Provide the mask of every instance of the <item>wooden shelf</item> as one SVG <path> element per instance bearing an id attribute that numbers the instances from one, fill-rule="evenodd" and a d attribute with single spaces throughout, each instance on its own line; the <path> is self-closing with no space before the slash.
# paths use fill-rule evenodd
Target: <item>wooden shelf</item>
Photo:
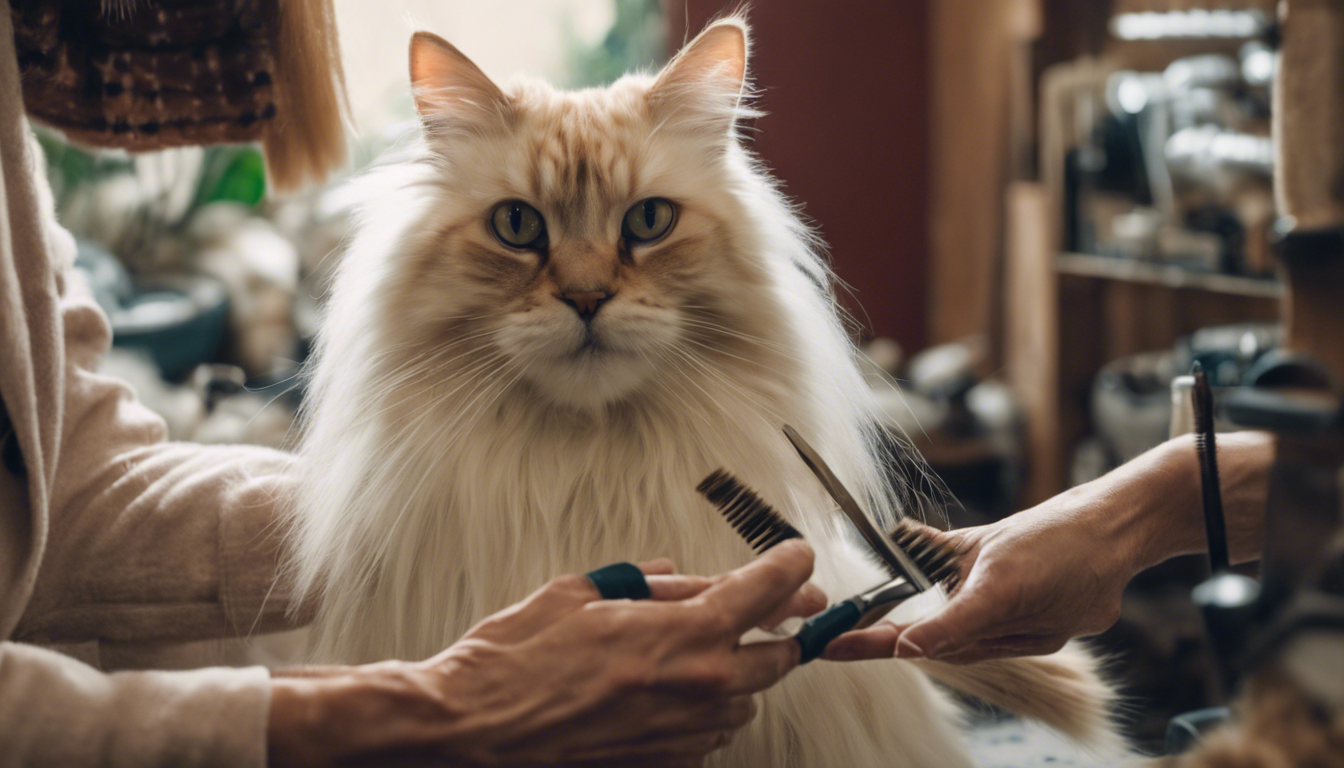
<path id="1" fill-rule="evenodd" d="M 1076 253 L 1062 253 L 1055 258 L 1056 270 L 1062 274 L 1103 279 L 1143 285 L 1157 286 L 1174 290 L 1195 290 L 1220 294 L 1255 298 L 1278 299 L 1283 295 L 1283 286 L 1277 280 L 1242 277 L 1215 273 L 1197 272 L 1175 265 L 1167 265 L 1128 259 Z"/>
<path id="2" fill-rule="evenodd" d="M 1024 408 L 1030 461 L 1024 484 L 1023 506 L 1041 502 L 1067 488 L 1072 453 L 1080 440 L 1090 433 L 1090 406 L 1094 376 L 1106 363 L 1132 354 L 1170 349 L 1177 340 L 1202 328 L 1233 323 L 1277 320 L 1285 291 L 1277 281 L 1198 272 L 1178 266 L 1061 251 L 1058 241 L 1059 194 L 1043 183 L 1019 182 L 1009 186 L 1006 205 L 1004 322 L 1006 376 Z"/>

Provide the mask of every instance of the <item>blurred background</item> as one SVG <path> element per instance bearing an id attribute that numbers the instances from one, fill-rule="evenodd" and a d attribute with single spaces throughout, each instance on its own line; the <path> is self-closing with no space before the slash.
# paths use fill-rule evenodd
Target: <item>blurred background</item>
<path id="1" fill-rule="evenodd" d="M 1269 139 L 1276 40 L 1272 2 L 1265 0 L 854 0 L 841 4 L 797 0 L 755 0 L 752 70 L 765 113 L 746 135 L 829 243 L 843 301 L 871 361 L 871 379 L 887 404 L 893 442 L 906 435 L 935 471 L 913 489 L 911 501 L 963 525 L 996 519 L 1096 476 L 1166 439 L 1173 429 L 1172 382 L 1199 359 L 1221 389 L 1252 384 L 1277 354 L 1280 286 L 1271 254 L 1274 154 Z M 339 183 L 282 199 L 268 199 L 262 155 L 249 145 L 140 154 L 88 153 L 39 128 L 61 219 L 81 242 L 79 261 L 113 322 L 116 349 L 106 364 L 167 419 L 174 439 L 285 445 L 302 395 L 299 370 L 317 325 L 324 284 L 354 205 Z M 336 1 L 347 83 L 356 131 L 350 173 L 405 143 L 415 127 L 405 67 L 409 34 L 427 28 L 453 42 L 496 80 L 521 72 L 573 87 L 604 84 L 632 69 L 656 67 L 710 19 L 735 5 L 716 0 L 493 0 L 487 3 L 420 0 Z M 1167 714 L 1199 707 L 1215 689 L 1199 622 L 1186 599 L 1199 567 L 1179 561 L 1136 581 L 1123 621 L 1104 641 L 1140 670 L 1132 693 L 1146 714 L 1133 725 L 1140 737 L 1155 738 Z"/>

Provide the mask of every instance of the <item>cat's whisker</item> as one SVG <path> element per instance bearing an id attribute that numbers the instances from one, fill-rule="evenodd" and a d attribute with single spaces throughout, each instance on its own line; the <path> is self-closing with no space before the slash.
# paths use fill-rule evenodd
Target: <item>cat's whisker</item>
<path id="1" fill-rule="evenodd" d="M 707 366 L 687 350 L 674 347 L 670 349 L 682 360 L 688 363 L 707 378 L 706 384 L 716 384 L 723 389 L 718 395 L 712 394 L 698 381 L 693 377 L 682 377 L 694 386 L 726 417 L 731 413 L 733 418 L 745 416 L 758 420 L 770 429 L 775 429 L 787 420 L 762 396 L 752 397 L 750 393 L 729 381 Z M 741 410 L 729 410 L 720 400 L 720 396 L 729 398 L 742 406 Z"/>
<path id="2" fill-rule="evenodd" d="M 715 395 L 706 390 L 696 378 L 696 377 L 682 377 L 682 380 L 688 382 L 702 393 L 707 401 L 711 404 L 720 412 L 727 412 L 723 405 Z M 699 369 L 699 365 L 695 363 L 681 350 L 673 347 L 669 348 L 678 358 L 685 362 L 691 362 L 693 366 Z"/>
<path id="3" fill-rule="evenodd" d="M 710 431 L 715 431 L 714 426 L 708 415 L 704 413 L 702 408 L 696 407 L 680 392 L 671 385 L 676 380 L 668 376 L 659 376 L 654 379 L 658 387 L 667 392 L 681 404 L 683 414 L 692 414 L 699 418 Z M 666 363 L 671 362 L 669 357 L 657 350 L 653 350 L 659 359 Z"/>
<path id="4" fill-rule="evenodd" d="M 486 379 L 482 385 L 472 390 L 468 395 L 469 401 L 454 420 L 445 425 L 440 425 L 441 433 L 450 436 L 439 453 L 439 460 L 445 458 L 449 449 L 478 422 L 489 411 L 490 405 L 473 410 L 472 406 L 487 392 L 492 389 L 489 385 L 492 380 Z M 492 405 L 514 385 L 518 382 L 524 373 L 522 369 L 518 369 L 508 381 L 493 387 L 495 394 L 489 398 Z M 459 425 L 469 416 L 474 417 L 470 425 L 459 429 Z M 510 367 L 506 360 L 499 368 L 505 371 Z"/>
<path id="5" fill-rule="evenodd" d="M 426 375 L 432 371 L 432 361 L 425 359 L 416 359 L 413 364 L 402 365 L 371 377 L 368 381 L 368 386 L 373 389 L 384 391 L 392 389 L 402 384 Z"/>
<path id="6" fill-rule="evenodd" d="M 463 337 L 456 337 L 451 339 L 439 346 L 427 346 L 423 341 L 406 341 L 380 348 L 369 362 L 375 368 L 377 362 L 385 358 L 395 358 L 400 356 L 405 349 L 413 346 L 424 347 L 424 351 L 406 360 L 401 361 L 398 365 L 380 375 L 386 375 L 424 360 L 441 354 L 445 351 L 467 341 L 498 332 L 503 329 L 484 329 Z"/>
<path id="7" fill-rule="evenodd" d="M 687 316 L 681 316 L 677 322 L 681 325 L 711 332 L 716 335 L 748 342 L 750 345 L 764 347 L 780 354 L 789 356 L 802 361 L 799 351 L 773 341 L 699 318 Z"/>
<path id="8" fill-rule="evenodd" d="M 399 399 L 384 399 L 381 407 L 376 410 L 365 411 L 363 415 L 365 419 L 373 419 L 394 408 L 407 402 L 421 393 L 417 387 L 408 385 L 420 383 L 418 379 L 427 379 L 442 370 L 438 367 L 427 364 L 415 370 L 407 372 L 396 381 L 391 383 L 378 382 L 376 386 L 383 393 L 392 393 L 404 390 L 408 394 L 404 397 Z M 487 358 L 474 362 L 466 368 L 458 372 L 458 376 L 467 378 L 473 373 L 473 369 L 489 362 Z"/>
<path id="9" fill-rule="evenodd" d="M 436 358 L 443 353 L 445 349 L 428 349 L 423 352 L 402 363 L 387 370 L 377 372 L 368 379 L 368 385 L 373 388 L 380 389 L 388 389 L 414 377 L 433 371 L 433 366 L 440 363 Z M 457 357 L 446 362 L 450 363 Z M 446 349 L 451 349 L 451 344 Z"/>
<path id="10" fill-rule="evenodd" d="M 689 323 L 683 325 L 684 338 L 693 339 L 712 346 L 727 341 L 736 342 L 747 348 L 803 365 L 807 365 L 809 361 L 804 354 L 797 350 L 791 350 L 783 346 L 747 335 L 733 332 L 719 327 L 699 326 Z"/>
<path id="11" fill-rule="evenodd" d="M 454 377 L 462 379 L 462 383 L 457 386 L 437 394 L 428 402 L 421 405 L 417 411 L 431 411 L 440 404 L 445 402 L 464 387 L 473 383 L 476 378 L 487 371 L 491 365 L 503 359 L 502 354 L 476 362 L 470 367 L 459 373 Z M 373 419 L 387 411 L 403 405 L 416 397 L 419 393 L 411 391 L 407 396 L 386 405 L 370 414 L 368 418 Z M 404 420 L 417 415 L 416 411 L 410 411 L 387 426 L 392 427 Z"/>
<path id="12" fill-rule="evenodd" d="M 382 390 L 391 390 L 419 377 L 445 373 L 454 362 L 473 354 L 497 355 L 502 354 L 495 348 L 482 345 L 475 345 L 468 349 L 445 360 L 436 359 L 435 355 L 441 355 L 468 341 L 468 339 L 459 339 L 440 348 L 431 351 L 417 358 L 415 367 L 403 365 L 370 380 L 369 385 Z M 479 334 L 470 338 L 476 338 L 483 334 Z"/>
<path id="13" fill-rule="evenodd" d="M 692 350 L 683 348 L 673 348 L 685 360 L 694 366 L 705 375 L 716 380 L 727 390 L 727 394 L 747 406 L 765 410 L 778 423 L 783 423 L 787 420 L 782 413 L 775 408 L 764 394 L 748 392 L 742 385 L 730 380 Z"/>
<path id="14" fill-rule="evenodd" d="M 488 334 L 483 334 L 450 342 L 435 350 L 434 354 L 424 361 L 426 370 L 431 373 L 440 373 L 451 371 L 454 363 L 474 355 L 488 355 L 502 353 L 496 346 L 488 342 L 468 343 L 482 338 Z M 396 382 L 377 382 L 384 386 L 391 386 Z M 499 331 L 493 331 L 489 336 L 498 335 Z M 450 357 L 444 358 L 443 356 L 450 353 L 455 353 Z"/>
<path id="15" fill-rule="evenodd" d="M 486 371 L 491 364 L 502 358 L 502 354 L 494 357 L 478 361 L 471 366 L 456 374 L 455 379 L 461 379 L 461 383 L 456 386 L 437 394 L 428 402 L 423 404 L 417 409 L 411 410 L 385 425 L 384 430 L 391 430 L 404 421 L 416 415 L 416 411 L 429 411 L 441 404 L 462 388 L 472 383 L 474 377 Z M 422 394 L 412 388 L 407 388 L 407 394 L 399 399 L 387 401 L 374 410 L 364 412 L 355 420 L 355 424 L 371 423 L 389 411 L 399 408 Z"/>
<path id="16" fill-rule="evenodd" d="M 686 344 L 690 344 L 702 349 L 708 354 L 724 356 L 741 362 L 752 368 L 758 369 L 762 372 L 777 375 L 786 375 L 790 372 L 777 365 L 769 363 L 764 360 L 744 357 L 717 346 L 693 338 L 687 337 L 680 340 Z M 789 362 L 797 362 L 795 359 Z"/>

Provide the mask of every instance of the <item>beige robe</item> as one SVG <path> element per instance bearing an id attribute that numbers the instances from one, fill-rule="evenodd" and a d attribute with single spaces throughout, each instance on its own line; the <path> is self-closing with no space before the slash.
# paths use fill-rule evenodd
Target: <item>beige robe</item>
<path id="1" fill-rule="evenodd" d="M 95 664 L 111 650 L 137 644 L 247 635 L 286 627 L 287 596 L 272 589 L 278 556 L 276 510 L 292 488 L 292 457 L 265 449 L 166 444 L 164 423 L 137 402 L 127 386 L 94 372 L 111 339 L 108 322 L 71 271 L 74 241 L 56 225 L 23 114 L 9 12 L 2 12 L 0 27 L 0 393 L 12 430 L 0 418 L 0 442 L 16 440 L 23 459 L 22 474 L 0 467 L 0 668 L 0 766 L 118 766 L 264 766 L 269 687 L 265 668 L 105 673 L 70 656 L 38 646 L 58 647 Z"/>

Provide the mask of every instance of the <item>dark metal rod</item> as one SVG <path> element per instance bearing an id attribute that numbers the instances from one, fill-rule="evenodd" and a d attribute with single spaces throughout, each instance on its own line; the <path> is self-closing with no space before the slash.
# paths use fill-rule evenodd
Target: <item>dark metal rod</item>
<path id="1" fill-rule="evenodd" d="M 1196 432 L 1196 444 L 1200 465 L 1203 509 L 1211 571 L 1215 574 L 1227 571 L 1230 566 L 1230 558 L 1217 464 L 1212 390 L 1202 366 L 1196 361 L 1193 368 L 1194 382 L 1192 393 Z"/>

